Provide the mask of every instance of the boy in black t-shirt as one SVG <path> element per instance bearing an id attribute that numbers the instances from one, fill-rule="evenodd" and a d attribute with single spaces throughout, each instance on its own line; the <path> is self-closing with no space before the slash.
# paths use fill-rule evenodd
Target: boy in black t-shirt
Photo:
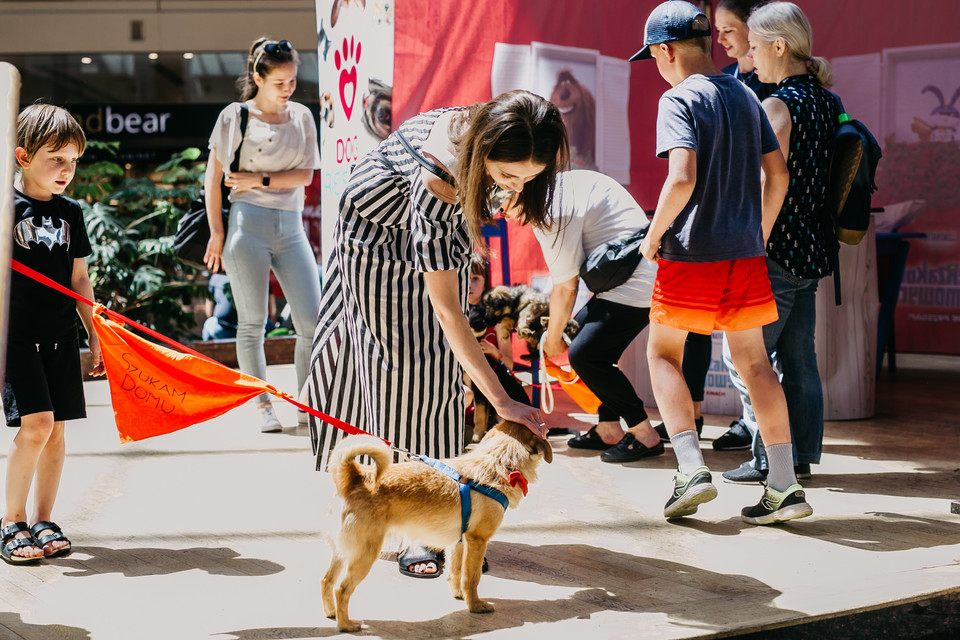
<path id="1" fill-rule="evenodd" d="M 100 347 L 92 322 L 92 308 L 14 271 L 11 277 L 8 346 L 3 397 L 7 426 L 20 427 L 8 454 L 5 491 L 5 511 L 2 522 L 2 559 L 11 564 L 25 564 L 70 553 L 71 543 L 51 519 L 65 457 L 64 421 L 86 417 L 76 323 L 78 312 L 88 335 L 94 375 L 103 375 Z M 69 112 L 51 105 L 35 104 L 24 109 L 18 117 L 16 159 L 21 169 L 16 181 L 13 258 L 92 301 L 94 295 L 84 259 L 91 251 L 79 204 L 61 195 L 74 176 L 77 162 L 85 147 L 85 135 Z M 26 501 L 35 476 L 33 526 L 27 527 Z"/>

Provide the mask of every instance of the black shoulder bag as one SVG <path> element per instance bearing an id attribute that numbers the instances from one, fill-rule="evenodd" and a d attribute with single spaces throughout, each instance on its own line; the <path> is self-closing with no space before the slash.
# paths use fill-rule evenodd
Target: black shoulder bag
<path id="1" fill-rule="evenodd" d="M 601 245 L 592 251 L 581 266 L 579 274 L 581 279 L 590 291 L 595 294 L 605 292 L 618 286 L 628 281 L 639 265 L 642 258 L 639 249 L 641 243 L 647 232 L 648 227 L 644 227 L 630 236 Z"/>
<path id="2" fill-rule="evenodd" d="M 210 237 L 210 230 L 207 218 L 204 189 L 201 189 L 197 198 L 191 202 L 187 210 L 179 221 L 174 237 L 174 254 L 181 262 L 200 270 L 207 269 L 203 260 Z M 230 172 L 239 171 L 240 154 L 249 114 L 247 105 L 242 103 L 240 113 L 240 142 L 230 165 Z M 227 229 L 230 203 L 229 198 L 230 191 L 221 178 L 221 204 L 224 233 Z"/>

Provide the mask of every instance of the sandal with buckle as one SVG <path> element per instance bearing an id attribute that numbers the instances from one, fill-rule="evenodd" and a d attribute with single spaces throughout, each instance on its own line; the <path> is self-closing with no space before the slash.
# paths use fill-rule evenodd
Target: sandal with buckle
<path id="1" fill-rule="evenodd" d="M 37 564 L 44 556 L 28 557 L 13 554 L 15 550 L 31 546 L 43 549 L 32 536 L 17 538 L 16 535 L 21 532 L 30 533 L 30 530 L 25 522 L 18 522 L 5 525 L 0 530 L 0 535 L 2 535 L 2 549 L 0 549 L 0 555 L 5 562 L 14 565 L 18 565 Z"/>
<path id="2" fill-rule="evenodd" d="M 70 541 L 62 532 L 61 528 L 55 523 L 48 521 L 40 521 L 31 526 L 29 530 L 31 534 L 36 541 L 37 546 L 42 549 L 47 545 L 53 542 L 60 541 L 65 541 L 67 545 L 48 553 L 44 550 L 44 557 L 49 558 L 53 558 L 68 555 L 72 550 L 72 545 Z M 50 530 L 54 533 L 39 537 L 39 533 L 44 530 Z"/>

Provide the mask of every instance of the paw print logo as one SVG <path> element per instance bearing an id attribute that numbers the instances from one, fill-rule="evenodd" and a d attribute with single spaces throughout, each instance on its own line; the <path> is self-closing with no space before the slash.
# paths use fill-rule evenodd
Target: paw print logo
<path id="1" fill-rule="evenodd" d="M 348 120 L 350 120 L 355 101 L 357 89 L 357 75 L 356 64 L 360 62 L 361 52 L 361 42 L 355 42 L 352 36 L 349 41 L 344 37 L 341 48 L 335 52 L 334 60 L 336 68 L 340 71 L 339 80 L 339 93 L 341 104 Z"/>

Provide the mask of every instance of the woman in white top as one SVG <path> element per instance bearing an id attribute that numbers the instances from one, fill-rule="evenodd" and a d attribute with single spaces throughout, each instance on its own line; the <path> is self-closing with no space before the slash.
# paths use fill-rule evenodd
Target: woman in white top
<path id="1" fill-rule="evenodd" d="M 236 346 L 240 371 L 264 380 L 266 375 L 263 328 L 267 320 L 269 275 L 272 267 L 291 307 L 296 336 L 295 367 L 300 388 L 306 380 L 320 297 L 320 286 L 316 261 L 302 223 L 305 186 L 312 181 L 313 171 L 321 166 L 314 115 L 304 106 L 289 100 L 295 89 L 299 60 L 297 52 L 286 40 L 276 41 L 260 38 L 251 45 L 246 72 L 239 80 L 242 102 L 229 104 L 220 114 L 209 141 L 210 155 L 204 182 L 206 203 L 211 234 L 204 261 L 213 273 L 222 265 L 230 279 L 238 316 Z M 239 153 L 239 171 L 227 174 L 224 182 L 231 190 L 229 224 L 225 235 L 222 219 L 220 182 L 235 153 Z M 262 432 L 278 432 L 282 428 L 267 394 L 259 396 Z M 248 125 L 241 141 L 239 122 L 242 104 L 249 110 Z"/>
<path id="2" fill-rule="evenodd" d="M 581 328 L 569 347 L 569 357 L 572 368 L 601 401 L 597 426 L 569 441 L 570 447 L 605 450 L 600 459 L 606 462 L 627 462 L 664 453 L 664 447 L 650 423 L 641 400 L 617 363 L 627 347 L 648 323 L 651 297 L 657 266 L 642 259 L 632 277 L 621 285 L 592 297 L 575 317 Z M 629 193 L 611 177 L 592 171 L 578 170 L 559 174 L 552 212 L 552 225 L 547 229 L 533 228 L 553 280 L 548 327 L 545 335 L 544 352 L 547 357 L 557 356 L 567 349 L 563 333 L 577 297 L 580 267 L 588 254 L 601 245 L 628 237 L 649 224 L 646 215 Z M 621 418 L 629 428 L 625 434 L 621 426 Z"/>

